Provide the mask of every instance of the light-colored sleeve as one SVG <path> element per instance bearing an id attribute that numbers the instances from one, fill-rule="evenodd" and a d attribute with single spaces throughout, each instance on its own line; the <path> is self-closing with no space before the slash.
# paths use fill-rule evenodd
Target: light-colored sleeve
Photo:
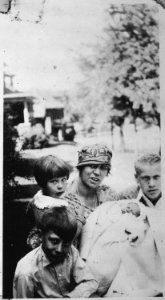
<path id="1" fill-rule="evenodd" d="M 98 283 L 83 260 L 80 257 L 78 251 L 75 251 L 74 255 L 74 259 L 73 276 L 76 284 L 77 284 L 73 291 L 68 294 L 67 296 L 71 298 L 87 298 L 89 297 L 96 292 L 98 287 Z"/>
<path id="2" fill-rule="evenodd" d="M 165 229 L 164 231 L 165 225 L 165 210 L 162 206 L 161 210 L 159 210 L 155 208 L 152 209 L 152 208 L 145 207 L 145 211 L 149 222 L 150 227 L 154 237 L 159 254 L 160 255 L 161 263 L 163 271 L 163 279 L 162 277 L 163 283 L 163 292 L 165 296 Z"/>
<path id="3" fill-rule="evenodd" d="M 79 246 L 80 256 L 85 260 L 86 260 L 88 256 L 92 246 L 93 246 L 93 242 L 95 229 L 96 224 L 98 216 L 97 217 L 97 212 L 93 212 L 88 219 L 85 225 L 83 226 L 81 234 L 80 247 Z"/>
<path id="4" fill-rule="evenodd" d="M 27 275 L 16 275 L 14 276 L 13 287 L 13 298 L 34 298 L 34 286 L 33 281 L 31 277 Z"/>
<path id="5" fill-rule="evenodd" d="M 84 260 L 87 260 L 88 256 L 89 256 L 90 252 L 94 246 L 95 243 L 98 238 L 98 236 L 102 234 L 106 226 L 109 226 L 109 213 L 111 216 L 111 211 L 116 202 L 117 201 L 110 201 L 102 204 L 98 207 L 91 214 L 88 218 L 85 225 L 83 227 L 81 235 L 80 248 L 79 247 L 80 255 Z"/>

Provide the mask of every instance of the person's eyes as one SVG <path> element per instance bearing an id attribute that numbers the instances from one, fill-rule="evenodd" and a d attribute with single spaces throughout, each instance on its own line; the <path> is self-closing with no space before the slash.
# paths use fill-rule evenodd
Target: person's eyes
<path id="1" fill-rule="evenodd" d="M 56 184 L 58 181 L 59 180 L 53 179 L 49 180 L 50 183 Z"/>
<path id="2" fill-rule="evenodd" d="M 50 242 L 55 245 L 59 244 L 59 240 L 57 239 L 50 239 Z"/>
<path id="3" fill-rule="evenodd" d="M 58 181 L 54 180 L 51 182 L 51 183 L 55 185 L 57 185 Z"/>
<path id="4" fill-rule="evenodd" d="M 68 242 L 66 242 L 62 245 L 65 247 L 70 247 L 71 244 Z"/>
<path id="5" fill-rule="evenodd" d="M 91 165 L 89 166 L 93 169 L 96 169 L 98 167 L 95 165 Z"/>
<path id="6" fill-rule="evenodd" d="M 62 180 L 62 182 L 66 182 L 67 180 L 67 178 L 65 176 Z"/>
<path id="7" fill-rule="evenodd" d="M 158 175 L 157 175 L 153 177 L 155 178 L 153 179 L 157 180 L 161 177 Z"/>
<path id="8" fill-rule="evenodd" d="M 90 165 L 90 167 L 94 170 L 98 168 L 102 171 L 108 171 L 108 166 L 104 165 L 97 165 L 93 164 L 95 165 Z"/>
<path id="9" fill-rule="evenodd" d="M 142 177 L 142 180 L 147 181 L 149 181 L 149 177 Z"/>
<path id="10" fill-rule="evenodd" d="M 106 166 L 100 166 L 100 169 L 104 171 L 108 171 L 108 167 Z"/>

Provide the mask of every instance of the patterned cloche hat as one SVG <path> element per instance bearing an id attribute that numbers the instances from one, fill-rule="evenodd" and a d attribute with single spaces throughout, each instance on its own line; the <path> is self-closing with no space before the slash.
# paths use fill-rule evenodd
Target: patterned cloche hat
<path id="1" fill-rule="evenodd" d="M 100 144 L 92 144 L 94 145 L 89 145 L 82 147 L 83 148 L 79 151 L 78 152 L 78 162 L 77 167 L 90 164 L 105 164 L 109 166 L 110 168 L 111 164 L 112 153 L 111 151 L 106 145 Z"/>

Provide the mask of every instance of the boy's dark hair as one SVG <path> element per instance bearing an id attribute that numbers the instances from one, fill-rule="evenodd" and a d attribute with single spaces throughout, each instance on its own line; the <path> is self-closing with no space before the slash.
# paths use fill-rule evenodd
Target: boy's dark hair
<path id="1" fill-rule="evenodd" d="M 66 207 L 62 206 L 63 207 L 54 207 L 50 208 L 44 212 L 43 216 L 42 216 L 40 228 L 42 230 L 43 234 L 51 230 L 56 234 L 63 240 L 67 242 L 71 242 L 74 238 L 76 234 L 77 228 L 77 221 L 75 215 L 71 210 Z"/>
<path id="2" fill-rule="evenodd" d="M 70 168 L 68 164 L 61 159 L 55 156 L 51 155 L 46 155 L 48 156 L 43 156 L 35 161 L 34 167 L 33 174 L 37 182 L 40 187 L 45 187 L 48 181 L 56 177 L 62 177 L 66 176 L 68 179 L 70 172 Z"/>

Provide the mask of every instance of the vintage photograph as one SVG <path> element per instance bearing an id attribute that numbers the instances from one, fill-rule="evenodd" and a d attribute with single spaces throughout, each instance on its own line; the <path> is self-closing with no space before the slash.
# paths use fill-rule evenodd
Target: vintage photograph
<path id="1" fill-rule="evenodd" d="M 2 264 L 1 273 L 2 283 L 1 298 L 76 298 L 127 297 L 131 299 L 135 297 L 165 297 L 165 205 L 162 198 L 163 181 L 162 162 L 165 150 L 162 140 L 164 126 L 162 101 L 164 89 L 162 72 L 164 65 L 162 54 L 165 48 L 163 30 L 165 30 L 165 2 L 161 0 L 9 0 L 0 4 L 0 24 L 2 40 L 3 75 L 3 103 L 2 107 L 3 123 L 3 149 L 2 153 L 3 181 L 2 212 Z"/>

